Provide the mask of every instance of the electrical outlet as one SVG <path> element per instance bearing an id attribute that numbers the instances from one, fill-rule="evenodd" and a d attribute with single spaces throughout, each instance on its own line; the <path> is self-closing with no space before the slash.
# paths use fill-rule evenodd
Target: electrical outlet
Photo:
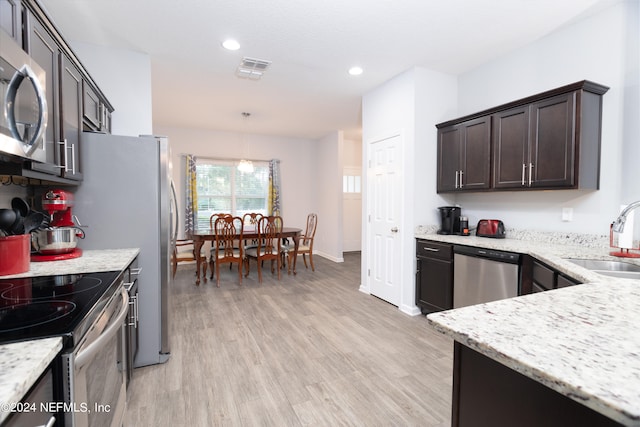
<path id="1" fill-rule="evenodd" d="M 573 220 L 573 208 L 569 208 L 565 207 L 566 208 L 562 208 L 562 221 L 569 222 Z"/>

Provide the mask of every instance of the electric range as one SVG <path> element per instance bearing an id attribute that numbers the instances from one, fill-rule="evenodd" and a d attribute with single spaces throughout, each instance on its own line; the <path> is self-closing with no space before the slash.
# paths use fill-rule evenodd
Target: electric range
<path id="1" fill-rule="evenodd" d="M 100 314 L 106 304 L 122 285 L 116 280 L 121 273 L 118 271 L 46 276 L 22 278 L 0 279 L 0 344 L 39 338 L 62 336 L 64 349 L 74 348 Z"/>

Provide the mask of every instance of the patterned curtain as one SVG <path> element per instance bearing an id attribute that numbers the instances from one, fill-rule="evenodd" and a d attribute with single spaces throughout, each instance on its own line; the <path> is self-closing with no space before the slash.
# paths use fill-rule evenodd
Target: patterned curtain
<path id="1" fill-rule="evenodd" d="M 276 215 L 281 216 L 281 185 L 280 164 L 280 160 L 276 159 L 272 159 L 269 163 L 269 194 L 268 209 L 270 214 L 275 216 Z"/>
<path id="2" fill-rule="evenodd" d="M 186 155 L 186 177 L 185 181 L 186 185 L 185 222 L 185 234 L 188 235 L 197 227 L 197 220 L 198 208 L 196 170 L 196 157 L 193 155 Z"/>

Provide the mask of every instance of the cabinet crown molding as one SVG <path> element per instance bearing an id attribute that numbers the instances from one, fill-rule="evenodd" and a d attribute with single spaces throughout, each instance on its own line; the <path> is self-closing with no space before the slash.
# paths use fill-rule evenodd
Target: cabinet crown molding
<path id="1" fill-rule="evenodd" d="M 436 128 L 441 129 L 461 122 L 470 120 L 484 116 L 493 114 L 500 111 L 505 110 L 555 96 L 565 93 L 581 90 L 598 95 L 604 95 L 609 89 L 609 87 L 587 80 L 584 80 L 553 89 L 530 96 L 481 111 L 444 122 L 436 124 Z"/>

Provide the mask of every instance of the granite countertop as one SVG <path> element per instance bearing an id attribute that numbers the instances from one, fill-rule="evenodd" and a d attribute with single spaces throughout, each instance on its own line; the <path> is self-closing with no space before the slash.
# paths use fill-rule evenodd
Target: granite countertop
<path id="1" fill-rule="evenodd" d="M 11 275 L 0 276 L 0 279 L 23 277 L 32 277 L 48 275 L 78 274 L 96 272 L 101 272 L 122 270 L 133 261 L 140 251 L 138 248 L 129 248 L 125 249 L 93 250 L 84 250 L 82 256 L 74 259 L 43 262 L 30 262 L 30 271 L 23 273 Z"/>
<path id="2" fill-rule="evenodd" d="M 0 383 L 0 424 L 10 416 L 12 406 L 21 401 L 29 390 L 62 349 L 62 338 L 57 337 L 0 345 Z"/>
<path id="3" fill-rule="evenodd" d="M 431 327 L 461 343 L 627 426 L 640 426 L 640 281 L 607 277 L 585 269 L 567 261 L 563 258 L 614 259 L 639 264 L 638 260 L 610 257 L 608 248 L 573 242 L 569 244 L 531 239 L 490 239 L 471 236 L 442 236 L 435 234 L 417 232 L 416 237 L 425 239 L 529 254 L 568 275 L 586 283 L 581 285 L 430 314 L 426 318 Z"/>

